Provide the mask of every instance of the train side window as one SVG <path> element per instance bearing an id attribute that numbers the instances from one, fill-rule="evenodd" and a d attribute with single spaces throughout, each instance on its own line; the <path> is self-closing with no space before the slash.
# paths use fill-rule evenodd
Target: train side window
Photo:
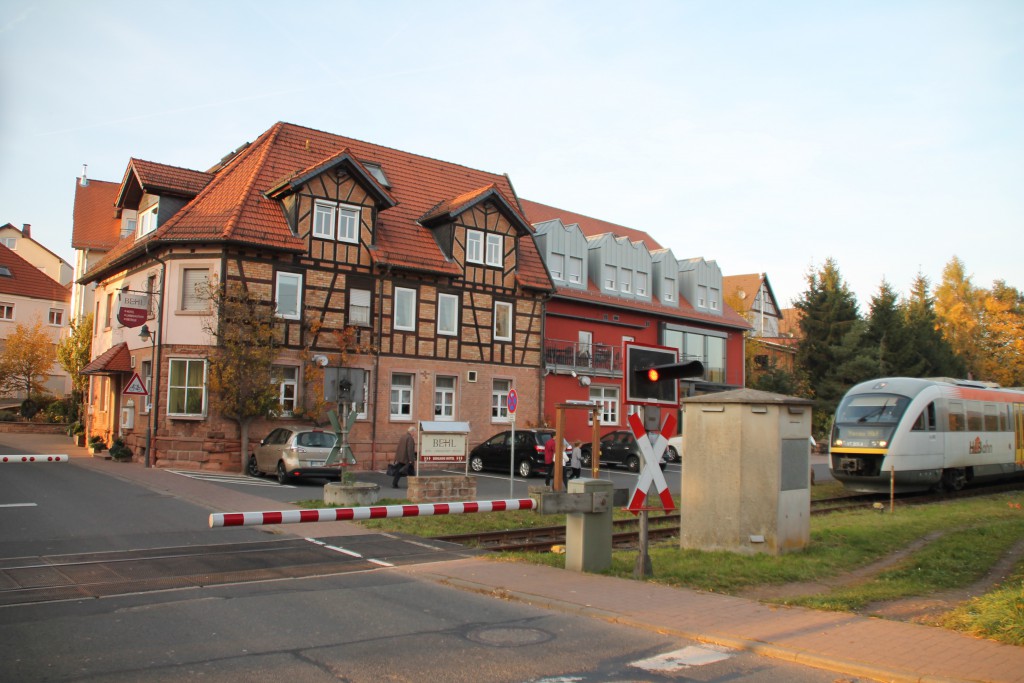
<path id="1" fill-rule="evenodd" d="M 948 405 L 948 417 L 949 431 L 954 432 L 959 432 L 966 431 L 966 424 L 964 418 L 962 402 L 956 401 L 950 401 Z"/>
<path id="2" fill-rule="evenodd" d="M 977 431 L 983 431 L 984 425 L 982 406 L 979 402 L 970 401 L 966 403 L 967 411 L 967 430 L 972 432 Z"/>
<path id="3" fill-rule="evenodd" d="M 1012 406 L 1009 404 L 1001 407 L 999 411 L 999 431 L 1012 431 L 1011 424 L 1012 415 L 1011 414 Z"/>
<path id="4" fill-rule="evenodd" d="M 930 402 L 927 406 L 918 416 L 912 428 L 912 431 L 936 431 L 935 406 L 934 402 Z"/>
<path id="5" fill-rule="evenodd" d="M 999 416 L 997 412 L 997 407 L 993 404 L 984 404 L 984 415 L 985 431 L 999 431 Z"/>

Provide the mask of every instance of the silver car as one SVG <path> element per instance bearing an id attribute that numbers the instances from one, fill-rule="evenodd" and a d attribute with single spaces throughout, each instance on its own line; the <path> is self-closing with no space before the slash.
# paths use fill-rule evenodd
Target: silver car
<path id="1" fill-rule="evenodd" d="M 247 473 L 252 476 L 260 476 L 264 474 L 274 474 L 280 484 L 288 483 L 291 479 L 320 478 L 341 479 L 341 465 L 326 466 L 326 462 L 337 440 L 335 434 L 316 428 L 302 427 L 281 427 L 273 430 L 253 451 L 248 460 Z"/>

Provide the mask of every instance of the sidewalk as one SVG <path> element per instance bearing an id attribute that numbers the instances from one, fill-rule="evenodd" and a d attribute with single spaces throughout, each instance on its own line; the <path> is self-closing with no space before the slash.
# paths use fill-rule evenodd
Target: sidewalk
<path id="1" fill-rule="evenodd" d="M 513 562 L 499 562 L 483 557 L 390 569 L 449 586 L 573 614 L 690 638 L 850 675 L 885 681 L 980 681 L 1024 683 L 1024 648 L 999 644 L 932 627 L 847 614 L 768 605 L 729 596 Z M 282 509 L 282 504 L 245 493 L 234 493 L 223 487 L 142 467 L 139 463 L 124 464 L 92 458 L 84 448 L 75 448 L 67 438 L 18 435 L 17 443 L 29 453 L 69 453 L 76 464 L 181 497 L 213 511 L 232 512 Z M 367 533 L 351 522 L 322 523 L 274 526 L 276 532 L 306 536 L 356 534 Z M 9 436 L 0 433 L 0 443 L 11 443 Z"/>

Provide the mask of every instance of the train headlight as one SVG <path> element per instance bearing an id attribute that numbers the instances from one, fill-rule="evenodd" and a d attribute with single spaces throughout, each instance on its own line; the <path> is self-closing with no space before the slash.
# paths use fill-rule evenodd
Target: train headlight
<path id="1" fill-rule="evenodd" d="M 836 439 L 835 441 L 835 445 L 840 447 L 844 444 L 843 443 L 842 439 Z"/>
<path id="2" fill-rule="evenodd" d="M 883 448 L 887 447 L 888 444 L 886 440 L 881 440 L 882 441 L 879 441 L 878 445 Z"/>

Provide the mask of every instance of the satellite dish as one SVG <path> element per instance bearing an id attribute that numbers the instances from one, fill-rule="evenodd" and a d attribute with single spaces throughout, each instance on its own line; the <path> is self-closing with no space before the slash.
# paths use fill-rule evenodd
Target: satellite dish
<path id="1" fill-rule="evenodd" d="M 587 376 L 584 376 L 579 378 L 579 382 L 581 386 L 586 387 L 590 385 L 591 383 L 591 378 Z"/>

